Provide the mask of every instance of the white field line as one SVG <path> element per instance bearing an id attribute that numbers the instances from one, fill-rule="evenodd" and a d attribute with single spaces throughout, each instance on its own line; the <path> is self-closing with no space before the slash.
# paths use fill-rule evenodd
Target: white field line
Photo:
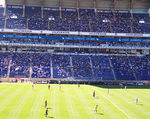
<path id="1" fill-rule="evenodd" d="M 30 110 L 30 114 L 28 115 L 28 119 L 34 119 L 36 116 L 39 117 L 40 113 L 38 113 L 36 114 L 37 111 L 37 112 L 40 106 L 42 105 L 39 102 L 42 102 L 43 98 L 40 94 L 42 94 L 42 90 L 38 91 L 37 95 L 35 97 L 37 97 L 34 100 L 31 110 Z M 34 93 L 34 92 L 31 92 Z M 32 90 L 32 89 L 31 89 Z M 34 91 L 34 90 L 33 91 Z M 38 100 L 39 99 L 39 100 Z"/>
<path id="2" fill-rule="evenodd" d="M 72 117 L 71 115 L 72 113 L 73 117 L 73 119 L 79 119 L 79 116 L 76 110 L 74 110 L 75 108 L 74 103 L 72 103 L 72 97 L 69 96 L 71 96 L 69 92 L 68 93 L 68 89 L 66 89 L 67 91 L 65 94 L 65 98 L 66 104 L 68 99 L 68 103 L 67 106 L 68 112 L 72 111 L 71 112 L 71 114 L 69 113 L 70 117 Z M 66 95 L 66 93 L 67 93 L 67 94 Z M 67 95 L 68 94 L 70 95 Z M 68 106 L 68 104 L 69 104 L 69 105 Z"/>
<path id="3" fill-rule="evenodd" d="M 84 95 L 85 94 L 80 94 L 83 92 L 79 91 L 81 92 L 77 92 L 77 90 L 75 90 L 78 95 L 79 93 L 80 99 L 85 106 L 86 104 L 87 108 L 85 109 L 86 111 L 86 113 L 87 111 L 90 118 L 91 119 L 96 119 L 97 118 L 95 114 L 94 115 L 94 111 L 90 108 L 89 104 L 90 104 L 86 99 Z"/>
<path id="4" fill-rule="evenodd" d="M 121 112 L 125 115 L 130 119 L 132 119 L 128 114 L 121 109 L 108 98 L 104 95 L 103 95 L 100 93 L 99 92 L 96 88 L 96 90 L 97 90 L 100 95 L 101 95 L 106 99 L 119 110 L 121 111 L 119 112 Z"/>
<path id="5" fill-rule="evenodd" d="M 69 116 L 72 117 L 73 116 L 73 119 L 77 119 L 76 114 L 75 116 L 75 112 L 73 112 L 73 107 L 71 101 L 70 103 L 70 98 L 66 99 L 68 98 L 64 99 L 69 101 L 68 102 L 69 106 L 68 104 L 67 107 L 68 112 L 72 112 L 68 114 L 70 115 Z M 72 115 L 72 116 L 71 116 L 71 115 Z"/>

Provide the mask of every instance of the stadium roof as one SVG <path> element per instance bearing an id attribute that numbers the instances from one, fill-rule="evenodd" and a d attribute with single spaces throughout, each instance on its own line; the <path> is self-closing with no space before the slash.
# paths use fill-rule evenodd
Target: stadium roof
<path id="1" fill-rule="evenodd" d="M 92 8 L 109 9 L 144 9 L 148 10 L 150 7 L 150 0 L 6 0 L 6 4 L 11 5 L 18 5 L 35 6 L 40 6 L 55 7 L 72 8 Z"/>

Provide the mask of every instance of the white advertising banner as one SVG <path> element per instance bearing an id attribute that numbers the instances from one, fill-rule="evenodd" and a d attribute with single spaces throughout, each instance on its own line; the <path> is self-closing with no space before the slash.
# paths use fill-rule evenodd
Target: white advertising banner
<path id="1" fill-rule="evenodd" d="M 56 34 L 71 35 L 78 35 L 93 36 L 119 36 L 134 37 L 150 37 L 150 34 L 146 34 L 132 33 L 113 33 L 97 32 L 86 32 L 70 31 L 56 31 L 40 30 L 34 30 L 18 29 L 0 29 L 0 32 L 7 32 L 14 33 L 12 32 L 17 33 L 30 33 L 45 34 Z"/>

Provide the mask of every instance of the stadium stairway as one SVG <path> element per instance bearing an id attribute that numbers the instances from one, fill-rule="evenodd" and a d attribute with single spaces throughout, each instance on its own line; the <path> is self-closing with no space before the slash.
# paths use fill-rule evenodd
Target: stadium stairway
<path id="1" fill-rule="evenodd" d="M 25 17 L 25 6 L 23 6 L 23 17 Z"/>
<path id="2" fill-rule="evenodd" d="M 60 18 L 62 18 L 62 16 L 61 7 L 59 8 L 60 10 Z"/>
<path id="3" fill-rule="evenodd" d="M 108 58 L 110 66 L 111 66 L 111 69 L 115 80 L 117 80 L 114 70 L 112 63 L 110 59 L 111 58 Z"/>
<path id="4" fill-rule="evenodd" d="M 43 7 L 41 7 L 41 16 L 43 19 Z"/>
<path id="5" fill-rule="evenodd" d="M 73 79 L 74 79 L 74 72 L 73 68 L 72 57 L 70 55 L 70 63 L 72 75 Z"/>
<path id="6" fill-rule="evenodd" d="M 130 23 L 130 27 L 132 34 L 133 32 L 132 23 Z"/>
<path id="7" fill-rule="evenodd" d="M 10 73 L 10 69 L 12 61 L 11 59 L 9 62 L 7 75 L 7 79 L 9 79 Z"/>
<path id="8" fill-rule="evenodd" d="M 5 19 L 4 25 L 4 29 L 6 29 L 7 20 L 7 16 Z"/>
<path id="9" fill-rule="evenodd" d="M 91 57 L 89 56 L 91 68 L 92 70 L 92 76 L 94 79 L 94 73 L 92 61 Z"/>
<path id="10" fill-rule="evenodd" d="M 77 8 L 78 20 L 80 18 L 79 9 L 80 8 Z"/>
<path id="11" fill-rule="evenodd" d="M 32 77 L 32 64 L 30 60 L 30 64 L 29 75 L 30 80 Z"/>

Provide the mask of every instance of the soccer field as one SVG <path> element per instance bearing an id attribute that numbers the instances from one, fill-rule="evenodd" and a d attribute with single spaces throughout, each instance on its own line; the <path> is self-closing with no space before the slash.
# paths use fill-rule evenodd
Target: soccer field
<path id="1" fill-rule="evenodd" d="M 110 87 L 108 95 L 107 92 L 107 88 L 95 86 L 87 85 L 81 85 L 79 89 L 77 85 L 61 85 L 61 92 L 59 89 L 59 84 L 51 84 L 50 90 L 48 90 L 48 85 L 40 84 L 34 84 L 34 90 L 32 90 L 32 84 L 0 84 L 0 119 L 44 119 L 48 118 L 59 119 L 150 119 L 150 89 L 139 89 L 131 88 L 127 90 L 118 88 Z M 48 102 L 48 117 L 45 117 L 45 110 L 44 103 L 46 99 Z M 95 105 L 98 105 L 98 113 L 94 112 Z M 95 89 L 96 95 L 95 99 L 92 96 L 92 94 Z M 139 102 L 136 106 L 135 100 L 138 96 Z"/>

